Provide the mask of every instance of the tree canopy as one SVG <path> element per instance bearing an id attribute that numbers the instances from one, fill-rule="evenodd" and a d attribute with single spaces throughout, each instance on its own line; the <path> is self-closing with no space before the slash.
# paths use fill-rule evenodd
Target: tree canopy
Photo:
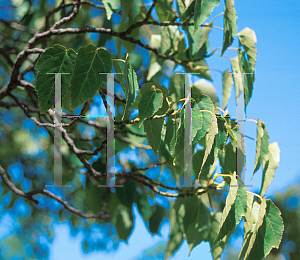
<path id="1" fill-rule="evenodd" d="M 7 7 L 8 13 L 0 19 L 1 32 L 0 61 L 1 84 L 0 95 L 0 142 L 1 210 L 9 212 L 19 225 L 19 231 L 2 241 L 1 254 L 6 260 L 15 256 L 46 258 L 49 251 L 44 241 L 53 241 L 53 221 L 70 222 L 76 233 L 85 230 L 84 248 L 87 252 L 98 249 L 110 250 L 117 247 L 120 240 L 127 241 L 133 230 L 134 218 L 132 205 L 136 205 L 150 233 L 157 234 L 164 219 L 168 219 L 171 225 L 169 239 L 163 251 L 165 260 L 170 258 L 186 239 L 190 252 L 203 241 L 210 242 L 212 259 L 220 259 L 229 238 L 242 220 L 244 228 L 243 243 L 238 259 L 264 259 L 273 248 L 279 248 L 284 227 L 280 209 L 264 195 L 272 181 L 280 160 L 280 150 L 277 142 L 269 143 L 269 134 L 263 121 L 251 119 L 257 126 L 255 165 L 253 175 L 262 170 L 262 180 L 259 194 L 250 192 L 244 182 L 245 154 L 245 137 L 239 117 L 234 117 L 235 112 L 227 109 L 234 85 L 236 104 L 243 108 L 239 112 L 245 113 L 254 91 L 256 54 L 256 33 L 248 27 L 238 31 L 234 0 L 225 0 L 225 10 L 219 8 L 220 0 L 160 0 L 44 1 L 15 0 Z M 222 96 L 217 95 L 211 71 L 215 71 L 222 76 Z M 209 46 L 213 30 L 222 31 L 223 37 L 218 46 Z M 220 65 L 228 65 L 225 71 L 209 66 L 209 59 L 220 56 Z M 93 236 L 93 230 L 101 230 L 102 238 Z M 220 9 L 216 16 L 212 17 L 212 11 Z M 223 18 L 223 27 L 215 25 Z"/>

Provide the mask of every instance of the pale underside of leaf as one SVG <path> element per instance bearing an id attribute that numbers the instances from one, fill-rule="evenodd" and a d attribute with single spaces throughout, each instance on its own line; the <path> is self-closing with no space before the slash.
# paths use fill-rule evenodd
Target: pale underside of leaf
<path id="1" fill-rule="evenodd" d="M 268 187 L 271 183 L 275 174 L 275 169 L 279 166 L 280 156 L 280 151 L 277 141 L 269 145 L 268 153 L 263 163 L 263 175 L 260 196 L 264 195 Z"/>
<path id="2" fill-rule="evenodd" d="M 231 91 L 233 83 L 232 75 L 230 74 L 229 70 L 227 70 L 222 74 L 223 86 L 223 98 L 222 107 L 224 111 L 226 107 L 231 94 Z"/>

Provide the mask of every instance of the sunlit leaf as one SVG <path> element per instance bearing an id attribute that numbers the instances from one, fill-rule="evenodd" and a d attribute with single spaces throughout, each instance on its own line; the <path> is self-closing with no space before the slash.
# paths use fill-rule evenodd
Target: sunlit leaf
<path id="1" fill-rule="evenodd" d="M 247 54 L 247 57 L 250 64 L 250 68 L 251 72 L 254 72 L 255 68 L 255 64 L 257 55 L 257 51 L 255 45 L 257 41 L 256 35 L 254 31 L 251 29 L 247 27 L 246 27 L 239 33 L 238 34 L 239 38 L 239 42 L 244 48 Z"/>
<path id="2" fill-rule="evenodd" d="M 224 110 L 226 107 L 231 94 L 231 91 L 233 83 L 232 75 L 230 74 L 229 70 L 227 70 L 222 74 L 223 88 L 223 96 L 222 109 Z"/>
<path id="3" fill-rule="evenodd" d="M 243 90 L 243 75 L 241 74 L 241 70 L 239 66 L 239 63 L 238 56 L 231 59 L 231 63 L 233 75 L 234 83 L 235 87 L 236 99 L 236 104 L 238 104 L 238 99 Z"/>
<path id="4" fill-rule="evenodd" d="M 277 142 L 273 142 L 275 143 L 270 144 L 268 149 L 268 153 L 265 158 L 263 162 L 263 176 L 261 190 L 260 194 L 262 197 L 265 193 L 268 187 L 271 183 L 273 179 L 275 172 L 276 168 L 279 166 L 280 156 L 280 150 Z"/>

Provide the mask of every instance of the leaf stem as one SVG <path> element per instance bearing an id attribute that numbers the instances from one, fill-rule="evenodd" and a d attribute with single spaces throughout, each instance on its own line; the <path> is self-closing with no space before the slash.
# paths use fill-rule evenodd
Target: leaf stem
<path id="1" fill-rule="evenodd" d="M 213 184 L 215 184 L 215 179 L 216 181 L 217 177 L 228 177 L 232 178 L 233 175 L 229 174 L 215 174 L 211 182 Z"/>
<path id="2" fill-rule="evenodd" d="M 249 191 L 245 191 L 248 193 L 253 195 L 257 197 L 262 201 L 263 199 L 261 196 L 255 193 Z"/>
<path id="3" fill-rule="evenodd" d="M 114 61 L 123 61 L 121 62 L 125 63 L 125 61 L 121 59 L 111 59 Z"/>
<path id="4" fill-rule="evenodd" d="M 222 109 L 218 107 L 215 107 L 218 109 L 223 112 L 224 115 L 225 113 L 226 112 Z"/>
<path id="5" fill-rule="evenodd" d="M 211 22 L 212 23 L 215 19 L 221 15 L 225 14 L 223 13 L 225 12 L 222 12 L 220 13 L 213 18 Z M 223 29 L 223 28 L 222 27 L 222 29 Z"/>

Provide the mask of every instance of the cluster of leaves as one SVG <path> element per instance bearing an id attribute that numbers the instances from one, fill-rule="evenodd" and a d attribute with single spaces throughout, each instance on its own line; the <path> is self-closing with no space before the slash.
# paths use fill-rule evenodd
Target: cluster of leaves
<path id="1" fill-rule="evenodd" d="M 107 73 L 116 73 L 117 89 L 116 94 L 122 96 L 115 100 L 116 114 L 114 119 L 116 139 L 115 148 L 118 163 L 123 169 L 123 173 L 137 171 L 137 163 L 122 160 L 120 154 L 132 144 L 146 148 L 145 142 L 152 147 L 154 160 L 159 159 L 173 173 L 170 177 L 165 170 L 161 176 L 180 184 L 185 168 L 191 166 L 193 175 L 189 180 L 200 189 L 177 188 L 177 200 L 171 200 L 170 210 L 154 203 L 155 195 L 144 182 L 133 179 L 117 178 L 117 184 L 124 184 L 124 188 L 97 188 L 105 181 L 87 175 L 82 182 L 80 169 L 84 167 L 90 173 L 89 169 L 83 164 L 79 154 L 63 149 L 66 163 L 62 182 L 72 184 L 73 188 L 67 189 L 63 195 L 70 204 L 88 214 L 95 214 L 105 208 L 111 214 L 110 218 L 100 219 L 98 223 L 109 226 L 109 237 L 127 241 L 133 229 L 134 217 L 132 208 L 135 203 L 151 234 L 159 233 L 160 224 L 164 218 L 169 218 L 171 224 L 170 235 L 165 251 L 166 259 L 173 255 L 186 238 L 190 251 L 204 240 L 210 242 L 213 259 L 219 259 L 230 237 L 243 218 L 244 224 L 244 240 L 239 259 L 262 259 L 274 248 L 278 248 L 283 233 L 283 222 L 278 209 L 272 201 L 263 197 L 274 176 L 279 160 L 280 151 L 277 143 L 269 144 L 269 137 L 264 123 L 258 119 L 257 128 L 255 165 L 253 175 L 261 168 L 263 172 L 260 194 L 253 194 L 247 190 L 240 177 L 244 163 L 245 148 L 237 120 L 233 119 L 226 109 L 234 83 L 237 101 L 243 91 L 246 108 L 252 96 L 256 57 L 256 36 L 253 30 L 246 28 L 237 33 L 236 14 L 233 0 L 225 0 L 222 56 L 232 44 L 237 34 L 239 42 L 236 57 L 230 59 L 232 69 L 222 72 L 223 94 L 222 109 L 220 108 L 206 59 L 215 54 L 215 49 L 208 55 L 209 35 L 213 27 L 214 18 L 209 24 L 203 24 L 210 16 L 214 8 L 219 5 L 219 0 L 176 0 L 178 14 L 170 1 L 162 0 L 153 1 L 159 22 L 154 19 L 140 0 L 102 0 L 102 19 L 95 17 L 89 20 L 89 7 L 80 9 L 75 21 L 77 28 L 83 28 L 88 21 L 94 26 L 107 28 L 96 42 L 80 36 L 74 42 L 66 32 L 65 42 L 56 37 L 58 43 L 44 49 L 33 68 L 38 72 L 34 85 L 37 97 L 40 119 L 49 120 L 49 109 L 54 108 L 55 84 L 55 73 L 62 73 L 62 109 L 67 114 L 73 114 L 75 109 L 83 104 L 92 105 L 99 93 L 102 98 L 106 89 Z M 84 120 L 68 126 L 66 133 L 72 133 L 72 141 L 77 149 L 92 150 L 103 145 L 101 138 L 87 139 L 83 137 L 83 129 L 92 126 L 96 136 L 105 138 L 106 126 L 100 119 L 93 124 Z M 200 79 L 192 84 L 192 95 L 184 99 L 185 76 L 174 74 L 169 78 L 166 71 L 173 67 L 173 72 L 180 64 L 186 73 L 196 73 Z M 185 128 L 186 110 L 190 104 L 192 113 L 190 146 L 192 151 L 192 165 L 186 162 Z M 69 218 L 74 228 L 80 226 L 88 229 L 92 221 L 85 221 L 62 208 L 56 208 L 61 221 Z M 91 168 L 101 173 L 106 173 L 105 150 L 101 149 L 96 160 L 89 153 L 82 156 L 91 163 Z M 149 64 L 143 64 L 143 53 L 137 54 L 137 45 L 151 51 L 149 55 Z M 27 178 L 33 181 L 32 188 L 39 188 L 43 186 L 37 173 Z M 166 185 L 157 185 L 154 189 L 164 196 L 171 196 Z M 47 23 L 62 19 L 64 14 L 57 13 L 57 17 L 47 16 Z M 53 144 L 46 146 L 48 159 L 52 161 Z M 213 199 L 228 191 L 225 203 Z M 85 249 L 90 250 L 94 241 L 86 238 Z M 113 18 L 117 15 L 121 16 L 120 24 L 114 25 Z M 13 195 L 7 207 L 12 207 L 18 196 Z M 10 189 L 1 182 L 4 191 L 1 196 L 6 196 Z M 8 154 L 0 151 L 0 158 L 12 157 L 14 153 Z M 159 83 L 164 77 L 169 79 L 167 87 Z M 137 41 L 138 37 L 148 39 L 149 45 Z M 182 22 L 169 26 L 163 23 L 174 23 L 178 18 Z M 16 91 L 19 98 L 28 98 L 29 94 L 23 95 Z M 215 169 L 219 163 L 222 172 L 218 175 Z M 48 165 L 45 170 L 53 173 L 53 166 Z M 216 183 L 216 177 L 223 177 L 223 183 Z M 69 28 L 69 33 L 77 34 L 76 28 Z M 113 42 L 117 52 L 108 50 Z M 23 189 L 20 181 L 15 184 L 18 189 Z M 148 160 L 149 155 L 138 152 Z M 27 17 L 26 23 L 30 24 L 31 17 Z M 150 37 L 145 34 L 151 30 Z M 150 178 L 147 172 L 143 176 Z M 30 206 L 31 212 L 37 212 Z M 7 134 L 10 139 L 17 139 Z M 196 195 L 201 190 L 203 195 Z M 64 142 L 63 148 L 68 148 Z"/>
<path id="2" fill-rule="evenodd" d="M 282 235 L 283 227 L 280 212 L 272 202 L 263 198 L 258 203 L 252 194 L 248 194 L 241 180 L 236 178 L 234 168 L 235 162 L 231 156 L 234 154 L 234 145 L 237 141 L 238 128 L 232 129 L 230 118 L 227 113 L 223 116 L 215 112 L 216 108 L 208 95 L 196 94 L 202 90 L 194 84 L 193 89 L 194 94 L 192 112 L 195 116 L 192 121 L 191 142 L 194 149 L 197 142 L 201 143 L 205 149 L 200 150 L 193 155 L 193 167 L 196 180 L 202 184 L 211 178 L 216 160 L 219 154 L 223 173 L 228 173 L 232 175 L 229 192 L 221 219 L 218 213 L 210 213 L 208 209 L 197 197 L 180 199 L 176 200 L 170 213 L 174 220 L 171 219 L 171 233 L 167 248 L 167 255 L 171 256 L 177 250 L 185 237 L 191 249 L 203 241 L 210 241 L 212 245 L 212 255 L 216 257 L 240 221 L 244 217 L 245 228 L 244 243 L 240 258 L 251 259 L 261 259 L 269 253 L 272 247 L 278 247 Z M 70 75 L 62 83 L 62 97 L 70 90 L 71 102 L 71 108 L 75 108 L 94 96 L 102 83 L 106 81 L 106 77 L 98 73 L 110 73 L 114 64 L 115 71 L 122 74 L 118 76 L 126 98 L 122 120 L 128 123 L 128 115 L 132 109 L 138 109 L 138 127 L 143 126 L 148 142 L 158 157 L 166 159 L 173 158 L 169 166 L 173 168 L 171 164 L 181 166 L 172 173 L 177 180 L 184 167 L 184 155 L 185 151 L 184 142 L 184 107 L 187 103 L 187 99 L 181 109 L 173 110 L 173 107 L 180 99 L 173 102 L 168 89 L 158 83 L 148 82 L 139 90 L 136 74 L 129 60 L 115 60 L 104 48 L 96 48 L 91 45 L 79 49 L 78 54 L 71 49 L 67 49 L 60 45 L 54 45 L 43 53 L 37 63 L 36 67 L 39 71 L 37 79 L 37 90 L 42 112 L 53 106 L 54 84 L 54 74 L 46 75 L 45 71 L 55 73 L 69 69 Z M 275 170 L 279 162 L 279 149 L 277 143 L 269 145 L 268 134 L 263 123 L 258 119 L 257 126 L 257 144 L 254 175 L 263 163 L 263 178 L 260 196 L 264 195 L 273 178 Z M 136 202 L 140 209 L 141 204 L 134 200 L 138 196 L 131 194 L 137 189 L 128 184 L 125 189 L 119 189 L 122 193 L 121 206 L 115 212 L 116 219 L 111 220 L 116 226 L 120 238 L 126 240 L 132 229 L 131 203 Z M 151 209 L 142 209 L 144 220 L 149 221 Z M 164 127 L 164 116 L 168 116 L 167 122 Z M 94 201 L 89 201 L 89 205 L 97 205 Z M 263 251 L 257 250 L 264 244 Z M 232 141 L 227 143 L 229 135 Z M 153 225 L 160 222 L 149 222 Z M 122 69 L 118 61 L 122 61 Z M 212 225 L 215 221 L 220 225 Z M 212 229 L 218 227 L 219 231 Z M 150 225 L 150 230 L 155 229 Z"/>

